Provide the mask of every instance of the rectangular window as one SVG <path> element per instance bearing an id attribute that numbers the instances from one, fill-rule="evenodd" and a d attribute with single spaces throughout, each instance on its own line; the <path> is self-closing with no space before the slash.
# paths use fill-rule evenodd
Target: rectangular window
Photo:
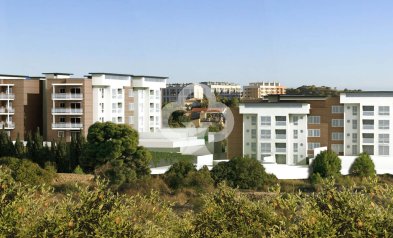
<path id="1" fill-rule="evenodd" d="M 379 106 L 378 111 L 379 109 L 379 115 L 390 115 L 390 107 L 388 106 Z"/>
<path id="2" fill-rule="evenodd" d="M 260 131 L 261 133 L 261 139 L 271 139 L 271 130 L 262 130 Z"/>
<path id="3" fill-rule="evenodd" d="M 276 135 L 276 139 L 286 139 L 286 130 L 275 130 Z"/>
<path id="4" fill-rule="evenodd" d="M 374 120 L 364 120 L 362 121 L 363 123 L 363 129 L 374 129 Z"/>
<path id="5" fill-rule="evenodd" d="M 389 144 L 389 134 L 379 134 L 379 143 L 382 144 Z"/>
<path id="6" fill-rule="evenodd" d="M 363 109 L 363 115 L 366 116 L 373 116 L 374 114 L 374 106 L 364 106 L 362 107 Z"/>
<path id="7" fill-rule="evenodd" d="M 286 116 L 276 116 L 275 118 L 276 122 L 276 126 L 285 126 L 286 124 Z"/>
<path id="8" fill-rule="evenodd" d="M 357 106 L 353 106 L 352 109 L 352 115 L 354 115 L 354 116 L 358 115 L 358 107 Z"/>
<path id="9" fill-rule="evenodd" d="M 134 116 L 129 116 L 128 119 L 128 123 L 130 124 L 134 124 Z"/>
<path id="10" fill-rule="evenodd" d="M 60 109 L 61 108 L 65 108 L 65 104 L 66 103 L 62 102 L 60 103 L 59 104 Z"/>
<path id="11" fill-rule="evenodd" d="M 256 129 L 252 129 L 251 132 L 251 138 L 254 139 L 256 138 L 256 133 L 257 135 L 256 131 L 257 133 Z"/>
<path id="12" fill-rule="evenodd" d="M 257 117 L 255 116 L 251 116 L 251 125 L 256 125 L 257 121 Z"/>
<path id="13" fill-rule="evenodd" d="M 308 132 L 308 137 L 320 137 L 320 129 L 309 129 Z"/>
<path id="14" fill-rule="evenodd" d="M 358 134 L 357 133 L 353 133 L 352 136 L 352 143 L 357 143 L 358 141 Z"/>
<path id="15" fill-rule="evenodd" d="M 352 129 L 358 129 L 358 121 L 356 120 L 352 120 Z"/>
<path id="16" fill-rule="evenodd" d="M 362 148 L 363 148 L 363 152 L 365 152 L 370 155 L 374 155 L 374 146 L 372 145 L 363 145 Z"/>
<path id="17" fill-rule="evenodd" d="M 260 117 L 261 121 L 261 125 L 269 125 L 270 127 L 271 123 L 271 117 L 269 116 L 262 116 Z"/>
<path id="18" fill-rule="evenodd" d="M 385 145 L 380 145 L 379 148 L 379 155 L 389 155 L 389 146 Z"/>
<path id="19" fill-rule="evenodd" d="M 337 140 L 335 141 L 339 140 L 343 140 L 344 138 L 344 134 L 341 132 L 333 132 L 332 135 L 332 140 Z"/>
<path id="20" fill-rule="evenodd" d="M 296 152 L 294 153 L 298 152 L 298 143 L 293 143 L 293 152 Z"/>
<path id="21" fill-rule="evenodd" d="M 343 127 L 344 125 L 344 120 L 342 119 L 332 119 L 332 127 Z"/>
<path id="22" fill-rule="evenodd" d="M 309 116 L 308 119 L 308 124 L 320 124 L 320 116 Z"/>
<path id="23" fill-rule="evenodd" d="M 255 153 L 257 149 L 256 143 L 254 142 L 252 142 L 251 145 L 251 151 Z"/>
<path id="24" fill-rule="evenodd" d="M 379 120 L 378 124 L 379 122 L 378 128 L 381 129 L 388 129 L 390 128 L 389 123 L 390 125 L 390 121 L 388 120 Z"/>
<path id="25" fill-rule="evenodd" d="M 60 117 L 59 120 L 60 123 L 65 123 L 65 117 Z"/>
<path id="26" fill-rule="evenodd" d="M 335 114 L 339 114 L 344 112 L 344 107 L 341 105 L 333 105 L 332 108 L 332 113 Z"/>
<path id="27" fill-rule="evenodd" d="M 298 139 L 298 130 L 294 130 L 293 133 L 293 137 L 294 139 Z"/>
<path id="28" fill-rule="evenodd" d="M 298 125 L 298 123 L 299 117 L 297 116 L 293 116 L 293 121 L 294 125 Z"/>
<path id="29" fill-rule="evenodd" d="M 58 131 L 58 136 L 59 138 L 63 138 L 64 136 L 64 131 Z"/>
<path id="30" fill-rule="evenodd" d="M 372 133 L 363 133 L 362 135 L 363 139 L 363 143 L 374 143 L 374 134 Z"/>
<path id="31" fill-rule="evenodd" d="M 130 111 L 134 110 L 134 103 L 129 103 L 129 107 L 128 108 Z"/>
<path id="32" fill-rule="evenodd" d="M 312 150 L 316 148 L 319 148 L 320 147 L 320 143 L 316 143 L 314 142 L 312 143 L 308 143 L 308 150 Z"/>
<path id="33" fill-rule="evenodd" d="M 66 92 L 65 88 L 60 88 L 59 91 L 59 93 L 66 93 Z"/>
<path id="34" fill-rule="evenodd" d="M 332 151 L 333 151 L 338 154 L 343 152 L 344 147 L 343 144 L 332 144 L 331 147 Z"/>
<path id="35" fill-rule="evenodd" d="M 128 97 L 133 97 L 134 95 L 133 89 L 132 88 L 128 90 Z"/>
<path id="36" fill-rule="evenodd" d="M 352 145 L 352 155 L 354 155 L 354 156 L 358 154 L 358 146 L 356 145 Z"/>
<path id="37" fill-rule="evenodd" d="M 261 153 L 271 153 L 271 143 L 261 143 Z"/>

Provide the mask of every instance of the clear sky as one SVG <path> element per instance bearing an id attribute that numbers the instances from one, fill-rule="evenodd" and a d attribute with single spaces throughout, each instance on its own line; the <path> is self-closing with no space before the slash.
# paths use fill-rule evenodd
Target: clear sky
<path id="1" fill-rule="evenodd" d="M 365 90 L 393 90 L 393 1 L 388 0 L 234 0 L 21 0 L 0 0 L 0 73 L 38 75 L 43 72 L 67 72 L 81 75 L 95 71 L 170 76 L 169 82 L 227 81 L 243 84 L 255 81 L 278 81 L 289 87 L 314 84 L 341 88 L 359 88 Z"/>

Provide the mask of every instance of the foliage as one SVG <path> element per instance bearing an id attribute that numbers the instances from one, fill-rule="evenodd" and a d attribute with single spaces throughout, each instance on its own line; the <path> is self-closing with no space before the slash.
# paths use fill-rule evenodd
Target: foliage
<path id="1" fill-rule="evenodd" d="M 176 111 L 175 111 L 170 115 L 168 119 L 168 123 L 169 127 L 174 128 L 183 128 L 186 126 L 182 123 L 185 122 L 189 122 L 191 121 L 190 117 L 186 115 L 186 111 L 182 110 L 178 110 Z"/>
<path id="2" fill-rule="evenodd" d="M 305 85 L 302 86 L 297 88 L 287 88 L 286 90 L 286 94 L 293 95 L 307 95 L 326 96 L 338 96 L 342 92 L 358 92 L 362 90 L 351 90 L 345 89 L 341 91 L 336 89 L 336 88 L 333 89 L 329 87 L 325 86 Z"/>
<path id="3" fill-rule="evenodd" d="M 18 134 L 14 145 L 15 149 L 15 153 L 14 156 L 21 159 L 25 157 L 25 152 L 26 154 L 25 148 L 23 143 L 20 139 L 19 132 Z"/>
<path id="4" fill-rule="evenodd" d="M 149 151 L 152 156 L 151 165 L 154 167 L 166 166 L 171 165 L 181 160 L 191 162 L 191 163 L 196 162 L 196 156 L 194 155 L 185 155 L 180 153 L 172 152 L 165 152 Z"/>
<path id="5" fill-rule="evenodd" d="M 55 175 L 53 171 L 40 168 L 38 165 L 34 163 L 29 160 L 10 157 L 0 157 L 0 165 L 7 167 L 11 170 L 11 175 L 14 180 L 17 181 L 28 184 L 38 185 L 41 184 L 48 184 L 51 182 Z"/>
<path id="6" fill-rule="evenodd" d="M 5 131 L 4 128 L 0 130 L 0 157 L 7 156 L 13 156 L 14 154 L 14 147 L 12 142 L 10 138 Z"/>
<path id="7" fill-rule="evenodd" d="M 182 160 L 178 162 L 173 164 L 169 169 L 169 170 L 165 172 L 164 176 L 164 180 L 168 185 L 170 188 L 177 189 L 184 186 L 185 184 L 185 179 L 190 172 L 195 172 L 196 170 L 194 164 L 188 161 L 182 161 Z"/>
<path id="8" fill-rule="evenodd" d="M 350 174 L 356 176 L 365 177 L 370 176 L 374 176 L 376 172 L 375 171 L 375 166 L 370 156 L 366 153 L 361 153 L 355 160 L 353 164 L 351 165 L 350 170 Z"/>
<path id="9" fill-rule="evenodd" d="M 83 170 L 78 164 L 78 167 L 77 165 L 73 171 L 73 173 L 78 174 L 84 174 Z"/>
<path id="10" fill-rule="evenodd" d="M 341 165 L 341 161 L 339 157 L 337 156 L 335 152 L 331 151 L 322 151 L 321 153 L 316 156 L 311 165 L 311 176 L 314 174 L 319 173 L 320 176 L 324 178 L 331 177 L 335 177 L 340 175 Z"/>
<path id="11" fill-rule="evenodd" d="M 244 189 L 257 188 L 261 188 L 265 185 L 268 185 L 276 182 L 277 179 L 272 175 L 267 174 L 262 164 L 256 160 L 248 157 L 236 157 L 227 162 L 221 162 L 216 165 L 212 170 L 212 177 L 217 184 L 225 180 L 229 186 L 234 187 L 238 187 Z"/>
<path id="12" fill-rule="evenodd" d="M 189 172 L 185 178 L 184 185 L 186 187 L 195 189 L 200 192 L 213 190 L 214 185 L 214 181 L 211 176 L 211 174 L 207 166 L 203 166 L 200 170 L 196 171 L 193 171 Z"/>

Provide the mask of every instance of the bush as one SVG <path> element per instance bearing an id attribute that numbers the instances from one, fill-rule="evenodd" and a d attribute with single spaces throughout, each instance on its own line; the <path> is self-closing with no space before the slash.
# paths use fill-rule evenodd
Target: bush
<path id="1" fill-rule="evenodd" d="M 204 166 L 198 171 L 192 171 L 189 173 L 187 175 L 184 182 L 186 187 L 195 189 L 200 192 L 205 191 L 209 191 L 213 190 L 214 185 L 214 181 L 211 176 L 211 174 L 208 168 L 209 167 Z"/>
<path id="2" fill-rule="evenodd" d="M 84 174 L 83 170 L 79 165 L 77 166 L 76 166 L 73 172 L 73 173 L 78 174 Z"/>
<path id="3" fill-rule="evenodd" d="M 350 174 L 356 176 L 362 177 L 373 176 L 376 174 L 375 170 L 375 166 L 372 160 L 368 154 L 366 153 L 361 153 L 355 160 L 351 166 L 350 170 Z"/>
<path id="4" fill-rule="evenodd" d="M 340 175 L 341 165 L 341 161 L 339 157 L 337 156 L 335 152 L 331 151 L 322 151 L 321 153 L 316 156 L 311 165 L 311 171 L 310 176 L 317 173 L 323 178 L 331 177 L 335 177 L 339 175 Z"/>
<path id="5" fill-rule="evenodd" d="M 168 171 L 166 171 L 163 177 L 165 182 L 167 183 L 170 188 L 175 189 L 185 186 L 185 179 L 190 172 L 196 172 L 196 168 L 195 168 L 194 164 L 188 161 L 180 161 L 178 162 L 173 164 Z"/>
<path id="6" fill-rule="evenodd" d="M 0 165 L 6 166 L 11 170 L 11 174 L 14 180 L 26 184 L 38 185 L 41 184 L 50 184 L 54 177 L 55 177 L 55 173 L 51 170 L 46 170 L 41 168 L 38 164 L 34 163 L 29 160 L 25 159 L 21 159 L 10 157 L 2 157 L 0 160 Z"/>
<path id="7" fill-rule="evenodd" d="M 137 178 L 136 172 L 135 171 L 124 164 L 123 160 L 117 160 L 115 159 L 100 167 L 95 171 L 96 176 L 98 176 L 108 180 L 109 181 L 109 185 L 115 190 L 119 189 L 122 186 L 124 186 L 129 183 L 133 183 Z"/>
<path id="8" fill-rule="evenodd" d="M 246 157 L 236 157 L 231 160 L 227 162 L 221 162 L 216 165 L 212 170 L 212 177 L 217 184 L 223 181 L 227 182 L 229 186 L 234 187 L 238 187 L 244 189 L 262 188 L 265 185 L 269 185 L 277 182 L 277 178 L 273 175 L 267 174 L 262 164 L 255 159 L 250 158 Z"/>

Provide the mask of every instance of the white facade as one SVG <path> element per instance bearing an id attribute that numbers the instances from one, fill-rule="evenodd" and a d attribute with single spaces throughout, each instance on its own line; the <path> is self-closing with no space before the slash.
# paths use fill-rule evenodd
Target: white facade
<path id="1" fill-rule="evenodd" d="M 393 134 L 392 116 L 391 112 L 393 105 L 393 92 L 360 92 L 356 93 L 344 93 L 340 95 L 340 101 L 344 106 L 344 155 L 348 156 L 355 155 L 362 152 L 366 152 L 371 155 L 382 156 L 388 157 L 392 155 L 392 146 L 393 146 L 391 138 Z"/>
<path id="2" fill-rule="evenodd" d="M 217 94 L 223 97 L 227 97 L 229 98 L 236 97 L 240 97 L 242 92 L 242 89 L 241 85 L 233 83 L 223 82 L 201 82 L 201 84 L 207 85 L 210 89 L 212 91 L 210 91 L 213 95 Z"/>
<path id="3" fill-rule="evenodd" d="M 166 87 L 166 77 L 138 76 L 117 74 L 97 73 L 91 73 L 92 77 L 93 95 L 93 121 L 111 121 L 115 123 L 122 123 L 130 125 L 139 132 L 154 132 L 161 128 L 161 89 Z"/>
<path id="4" fill-rule="evenodd" d="M 310 107 L 307 103 L 248 103 L 239 105 L 239 110 L 243 117 L 243 154 L 257 159 L 262 162 L 284 164 L 290 165 L 305 164 L 307 155 L 307 114 L 309 114 Z"/>

